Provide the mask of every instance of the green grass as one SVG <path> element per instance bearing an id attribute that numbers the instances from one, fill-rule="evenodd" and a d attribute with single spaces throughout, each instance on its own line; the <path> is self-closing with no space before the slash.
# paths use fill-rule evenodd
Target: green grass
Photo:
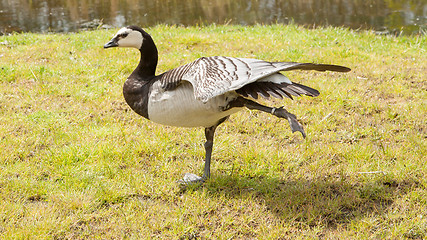
<path id="1" fill-rule="evenodd" d="M 299 117 L 308 135 L 305 140 L 298 134 L 292 134 L 287 122 L 264 113 L 244 111 L 234 115 L 217 130 L 213 151 L 212 179 L 202 186 L 181 191 L 175 182 L 187 172 L 201 174 L 203 169 L 203 130 L 162 126 L 148 121 L 132 112 L 123 100 L 121 86 L 138 62 L 138 52 L 130 49 L 102 49 L 103 44 L 111 38 L 115 31 L 94 31 L 71 34 L 37 34 L 27 33 L 0 36 L 0 238 L 5 239 L 189 239 L 193 238 L 214 239 L 427 239 L 427 75 L 426 36 L 378 36 L 368 32 L 359 32 L 338 28 L 322 28 L 311 30 L 296 26 L 273 25 L 248 27 L 236 26 L 177 27 L 159 26 L 146 29 L 157 43 L 160 54 L 158 73 L 189 62 L 201 56 L 220 55 L 263 59 L 273 61 L 293 61 L 340 64 L 353 68 L 351 73 L 290 72 L 286 75 L 292 80 L 318 89 L 322 93 L 318 98 L 302 97 L 292 101 L 288 100 L 268 102 L 271 106 L 284 106 Z"/>

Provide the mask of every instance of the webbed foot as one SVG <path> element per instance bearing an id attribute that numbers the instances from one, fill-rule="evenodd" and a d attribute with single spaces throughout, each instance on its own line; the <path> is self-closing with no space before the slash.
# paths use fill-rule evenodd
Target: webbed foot
<path id="1" fill-rule="evenodd" d="M 203 183 L 206 179 L 197 175 L 196 175 L 192 173 L 186 173 L 183 178 L 183 179 L 177 181 L 180 185 L 187 186 L 193 184 L 198 184 Z"/>
<path id="2" fill-rule="evenodd" d="M 272 111 L 273 114 L 278 117 L 287 119 L 290 125 L 292 132 L 296 132 L 297 131 L 301 132 L 302 135 L 305 139 L 306 135 L 302 125 L 298 122 L 296 116 L 293 114 L 287 111 L 284 107 L 279 107 L 281 108 L 274 108 Z"/>

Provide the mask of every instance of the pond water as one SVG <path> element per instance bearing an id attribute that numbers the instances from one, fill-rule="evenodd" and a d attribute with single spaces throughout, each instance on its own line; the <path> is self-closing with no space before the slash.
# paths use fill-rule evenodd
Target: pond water
<path id="1" fill-rule="evenodd" d="M 0 0 L 0 33 L 4 34 L 13 31 L 50 32 L 68 32 L 77 31 L 83 28 L 90 28 L 97 27 L 102 22 L 105 26 L 120 27 L 131 24 L 145 27 L 160 24 L 188 25 L 207 24 L 239 24 L 244 25 L 280 23 L 287 23 L 292 22 L 309 27 L 318 26 L 342 26 L 354 29 L 372 29 L 380 33 L 387 33 L 398 34 L 402 33 L 411 34 L 425 33 L 427 29 L 427 0 L 421 0 L 214 0 L 210 1 L 206 0 Z"/>

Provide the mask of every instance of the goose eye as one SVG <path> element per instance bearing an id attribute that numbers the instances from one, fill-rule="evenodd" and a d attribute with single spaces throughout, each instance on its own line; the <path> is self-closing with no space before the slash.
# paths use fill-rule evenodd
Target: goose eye
<path id="1" fill-rule="evenodd" d="M 123 33 L 119 35 L 120 38 L 124 38 L 128 36 L 128 33 Z"/>

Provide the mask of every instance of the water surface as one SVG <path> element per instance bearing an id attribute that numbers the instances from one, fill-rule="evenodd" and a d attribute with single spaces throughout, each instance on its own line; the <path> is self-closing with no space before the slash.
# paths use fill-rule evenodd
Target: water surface
<path id="1" fill-rule="evenodd" d="M 280 23 L 288 23 L 292 21 L 298 24 L 308 26 L 342 26 L 354 29 L 371 29 L 386 33 L 419 33 L 427 30 L 427 0 L 421 0 L 215 0 L 211 1 L 203 0 L 0 0 L 0 32 L 4 33 L 13 31 L 52 32 L 64 32 L 77 31 L 83 28 L 89 28 L 98 26 L 100 21 L 107 25 L 118 27 L 132 24 L 144 27 L 160 24 L 188 25 L 207 24 L 239 24 L 244 25 Z"/>

